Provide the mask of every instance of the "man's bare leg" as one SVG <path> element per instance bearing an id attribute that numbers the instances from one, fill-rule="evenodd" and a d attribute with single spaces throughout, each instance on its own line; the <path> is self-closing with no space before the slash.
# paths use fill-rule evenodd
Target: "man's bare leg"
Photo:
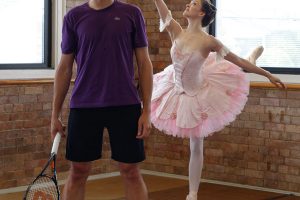
<path id="1" fill-rule="evenodd" d="M 133 164 L 119 163 L 120 172 L 123 179 L 124 185 L 125 186 L 126 200 L 148 200 L 148 194 L 147 189 L 139 169 L 138 164 Z"/>
<path id="2" fill-rule="evenodd" d="M 91 164 L 90 162 L 82 163 L 72 162 L 70 172 L 63 190 L 62 199 L 63 200 L 84 200 L 86 182 L 91 169 Z"/>

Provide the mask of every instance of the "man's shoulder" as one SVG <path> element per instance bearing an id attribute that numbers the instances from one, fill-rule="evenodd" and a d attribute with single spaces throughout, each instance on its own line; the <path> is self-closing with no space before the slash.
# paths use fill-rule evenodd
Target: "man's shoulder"
<path id="1" fill-rule="evenodd" d="M 117 0 L 118 7 L 129 11 L 132 12 L 141 12 L 141 9 L 136 5 L 124 2 L 118 1 Z"/>
<path id="2" fill-rule="evenodd" d="M 87 7 L 87 3 L 83 3 L 83 4 L 78 5 L 72 8 L 67 12 L 66 16 L 69 17 L 73 17 L 81 14 L 82 13 L 86 12 Z"/>

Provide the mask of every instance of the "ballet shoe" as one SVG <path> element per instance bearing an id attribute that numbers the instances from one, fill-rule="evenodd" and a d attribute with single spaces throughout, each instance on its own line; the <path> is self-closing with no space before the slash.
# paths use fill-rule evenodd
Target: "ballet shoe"
<path id="1" fill-rule="evenodd" d="M 197 196 L 195 195 L 193 195 L 189 194 L 188 196 L 187 194 L 186 200 L 197 200 Z"/>
<path id="2" fill-rule="evenodd" d="M 256 65 L 256 61 L 262 54 L 264 50 L 264 47 L 263 46 L 259 46 L 255 48 L 248 57 L 247 60 L 253 64 Z"/>

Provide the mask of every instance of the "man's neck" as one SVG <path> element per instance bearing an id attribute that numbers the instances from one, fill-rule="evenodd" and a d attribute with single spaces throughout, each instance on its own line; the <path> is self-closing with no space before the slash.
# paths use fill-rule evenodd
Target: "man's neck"
<path id="1" fill-rule="evenodd" d="M 90 0 L 89 2 L 89 6 L 94 9 L 98 10 L 103 9 L 111 5 L 114 1 L 115 0 Z"/>

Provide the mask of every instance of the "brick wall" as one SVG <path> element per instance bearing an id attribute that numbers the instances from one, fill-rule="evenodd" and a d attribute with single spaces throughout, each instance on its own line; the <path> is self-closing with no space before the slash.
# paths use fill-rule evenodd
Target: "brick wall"
<path id="1" fill-rule="evenodd" d="M 53 83 L 32 84 L 25 83 L 20 85 L 0 85 L 0 174 L 0 189 L 14 187 L 28 184 L 40 171 L 49 157 L 52 144 L 50 140 L 50 125 L 53 90 Z M 104 152 L 103 156 L 103 160 L 95 162 L 92 174 L 96 174 L 114 171 L 116 171 L 116 165 L 109 159 L 110 155 L 109 146 L 107 139 L 103 147 Z M 69 164 L 64 158 L 65 150 L 65 141 L 64 138 L 61 142 L 58 154 L 58 164 L 57 168 L 59 172 L 59 178 L 64 179 L 69 168 Z M 63 118 L 64 123 L 66 124 L 68 112 L 68 99 L 64 105 Z"/>
<path id="2" fill-rule="evenodd" d="M 300 192 L 300 90 L 281 91 L 269 88 L 251 88 L 249 100 L 243 112 L 236 121 L 222 131 L 205 140 L 205 167 L 203 173 L 203 178 L 251 185 Z M 5 188 L 26 185 L 39 170 L 47 157 L 50 149 L 49 132 L 50 114 L 52 94 L 52 83 L 40 84 L 0 85 L 0 188 Z M 143 169 L 183 175 L 187 175 L 189 154 L 189 140 L 177 138 L 164 135 L 153 128 L 153 133 L 146 141 L 147 160 L 141 165 Z M 154 67 L 154 71 L 158 72 L 170 63 L 169 49 L 171 44 L 166 33 L 158 33 L 158 17 L 152 0 L 132 0 L 128 2 L 137 4 L 143 10 L 146 21 L 149 41 L 149 50 Z M 116 171 L 115 163 L 109 160 L 109 148 L 106 138 L 104 148 L 104 159 L 94 163 L 93 174 Z M 172 4 L 170 8 L 174 17 L 185 27 L 186 23 L 181 16 L 187 1 L 169 0 L 166 4 Z M 64 178 L 69 165 L 64 159 L 64 140 L 60 146 L 58 167 L 60 180 Z M 67 0 L 67 10 L 85 1 Z M 64 121 L 66 121 L 68 101 L 66 102 L 64 112 Z"/>

